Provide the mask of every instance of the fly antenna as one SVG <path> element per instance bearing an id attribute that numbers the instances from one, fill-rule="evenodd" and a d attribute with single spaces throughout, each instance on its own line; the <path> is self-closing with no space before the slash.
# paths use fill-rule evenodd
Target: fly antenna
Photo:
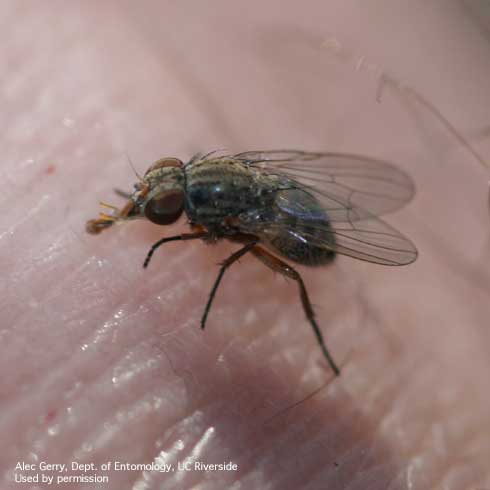
<path id="1" fill-rule="evenodd" d="M 143 179 L 137 171 L 131 160 L 131 159 L 128 153 L 126 151 L 125 153 L 126 157 L 129 163 L 131 168 L 138 179 L 139 179 L 142 183 Z"/>

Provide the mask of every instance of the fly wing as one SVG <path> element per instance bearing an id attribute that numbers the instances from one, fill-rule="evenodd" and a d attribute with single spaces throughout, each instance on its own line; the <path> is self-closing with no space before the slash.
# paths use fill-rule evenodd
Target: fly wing
<path id="1" fill-rule="evenodd" d="M 415 193 L 415 187 L 411 178 L 391 163 L 358 155 L 339 153 L 317 153 L 292 150 L 280 150 L 276 151 L 253 151 L 236 154 L 234 158 L 269 175 L 282 176 L 311 192 L 319 201 L 328 213 L 331 222 L 350 222 L 363 220 L 395 211 L 410 201 Z"/>
<path id="2" fill-rule="evenodd" d="M 293 228 L 290 220 L 284 217 L 279 217 L 273 220 L 258 222 L 248 227 L 249 232 L 254 233 L 268 241 L 279 233 L 286 233 L 293 238 L 310 246 L 320 248 L 369 262 L 385 265 L 398 266 L 410 264 L 416 260 L 418 254 L 415 246 L 411 241 L 395 229 L 383 221 L 377 218 L 365 219 L 341 226 L 337 224 L 331 226 L 328 222 L 320 223 L 313 223 L 308 220 L 296 219 Z"/>
<path id="3" fill-rule="evenodd" d="M 377 216 L 400 208 L 412 198 L 415 192 L 413 181 L 398 168 L 389 163 L 360 156 L 335 153 L 309 153 L 298 151 L 271 151 L 267 152 L 247 152 L 233 156 L 238 160 L 269 175 L 274 175 L 278 177 L 274 201 L 276 207 L 275 211 L 257 210 L 246 217 L 243 229 L 262 237 L 265 242 L 271 242 L 274 236 L 285 234 L 306 245 L 321 248 L 366 261 L 386 265 L 406 265 L 417 259 L 417 250 L 411 241 Z M 301 198 L 302 193 L 315 198 L 316 205 L 306 198 Z"/>
<path id="4" fill-rule="evenodd" d="M 271 213 L 266 211 L 255 210 L 255 212 L 245 217 L 240 226 L 241 230 L 257 235 L 266 243 L 272 243 L 277 235 L 288 236 L 293 240 L 308 246 L 319 248 L 377 264 L 397 266 L 409 264 L 416 260 L 418 253 L 413 243 L 401 233 L 379 218 L 367 215 L 358 220 L 339 222 L 332 222 L 327 219 L 321 220 L 289 213 L 288 211 Z M 287 194 L 299 191 L 295 189 L 294 191 L 280 191 L 282 201 L 287 201 Z"/>

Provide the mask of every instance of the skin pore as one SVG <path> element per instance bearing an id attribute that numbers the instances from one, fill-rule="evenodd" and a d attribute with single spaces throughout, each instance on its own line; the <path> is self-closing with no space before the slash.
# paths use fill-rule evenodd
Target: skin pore
<path id="1" fill-rule="evenodd" d="M 428 111 L 406 94 L 386 87 L 377 102 L 378 80 L 372 71 L 355 67 L 361 57 L 425 95 L 483 155 L 489 155 L 490 68 L 487 64 L 490 22 L 476 2 L 454 0 L 353 2 L 336 0 L 301 2 L 246 2 L 144 2 L 4 2 L 0 8 L 3 28 L 2 134 L 0 256 L 2 271 L 0 338 L 0 432 L 3 444 L 0 460 L 0 487 L 13 490 L 17 462 L 54 464 L 123 462 L 174 465 L 175 472 L 128 470 L 68 470 L 64 475 L 110 475 L 100 488 L 299 489 L 490 489 L 488 404 L 489 340 L 488 173 Z M 323 358 L 299 303 L 296 284 L 275 275 L 250 254 L 231 266 L 224 278 L 203 333 L 198 325 L 219 264 L 240 247 L 223 241 L 213 247 L 197 241 L 162 245 L 146 271 L 141 266 L 150 245 L 163 237 L 190 231 L 183 220 L 171 228 L 140 221 L 117 226 L 96 237 L 85 234 L 84 223 L 99 211 L 99 199 L 120 207 L 124 202 L 112 188 L 130 190 L 137 180 L 125 155 L 141 175 L 161 156 L 189 159 L 194 153 L 226 147 L 230 152 L 279 148 L 354 152 L 392 161 L 414 178 L 418 189 L 413 203 L 385 219 L 413 240 L 421 254 L 415 264 L 400 268 L 381 267 L 342 257 L 323 269 L 300 268 L 327 344 L 343 373 L 335 380 Z M 178 462 L 236 463 L 237 471 L 178 470 Z M 354 56 L 346 59 L 330 48 L 327 40 L 336 39 Z"/>

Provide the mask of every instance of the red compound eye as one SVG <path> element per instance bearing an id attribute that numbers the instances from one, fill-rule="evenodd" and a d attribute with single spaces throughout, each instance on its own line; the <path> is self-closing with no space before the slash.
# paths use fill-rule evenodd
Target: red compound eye
<path id="1" fill-rule="evenodd" d="M 153 197 L 146 205 L 144 211 L 145 216 L 153 223 L 161 225 L 167 225 L 175 222 L 179 218 L 183 211 L 184 205 L 184 192 L 181 190 L 165 190 Z"/>

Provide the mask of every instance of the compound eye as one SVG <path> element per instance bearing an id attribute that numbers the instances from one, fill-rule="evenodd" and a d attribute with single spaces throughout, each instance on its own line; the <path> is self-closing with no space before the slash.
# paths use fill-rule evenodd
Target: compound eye
<path id="1" fill-rule="evenodd" d="M 149 173 L 157 169 L 165 167 L 172 167 L 181 168 L 183 167 L 183 163 L 180 159 L 170 157 L 166 157 L 156 161 L 155 163 L 151 165 L 145 173 L 145 176 Z"/>
<path id="2" fill-rule="evenodd" d="M 175 222 L 179 218 L 183 211 L 184 205 L 184 194 L 182 190 L 165 190 L 151 198 L 144 208 L 144 215 L 153 223 L 161 225 L 167 225 Z"/>

